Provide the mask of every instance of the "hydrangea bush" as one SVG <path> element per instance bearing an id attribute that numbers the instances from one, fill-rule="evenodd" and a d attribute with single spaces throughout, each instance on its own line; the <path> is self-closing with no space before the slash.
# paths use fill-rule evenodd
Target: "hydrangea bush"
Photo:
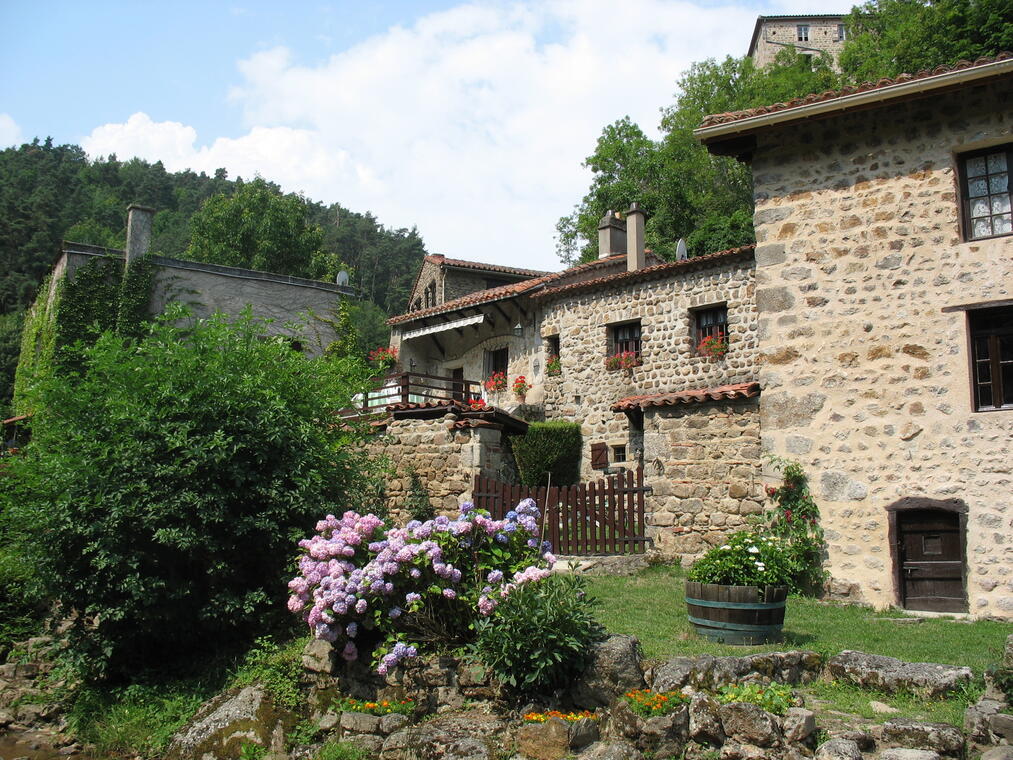
<path id="1" fill-rule="evenodd" d="M 412 521 L 402 528 L 387 528 L 378 516 L 347 511 L 340 518 L 330 515 L 316 525 L 316 535 L 298 542 L 304 552 L 299 561 L 299 574 L 290 581 L 289 610 L 302 615 L 315 637 L 336 643 L 346 661 L 358 659 L 361 648 L 373 647 L 374 664 L 381 675 L 430 646 L 453 647 L 468 643 L 474 636 L 475 620 L 492 615 L 500 601 L 521 585 L 547 577 L 554 560 L 547 542 L 539 541 L 538 509 L 534 501 L 527 498 L 501 520 L 495 520 L 469 503 L 462 504 L 456 519 L 440 516 L 424 522 Z"/>

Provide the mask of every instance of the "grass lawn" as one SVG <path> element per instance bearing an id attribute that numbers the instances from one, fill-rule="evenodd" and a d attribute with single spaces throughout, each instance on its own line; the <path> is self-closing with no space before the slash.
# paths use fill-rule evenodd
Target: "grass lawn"
<path id="1" fill-rule="evenodd" d="M 701 654 L 724 656 L 791 649 L 808 649 L 830 656 L 848 648 L 916 662 L 931 662 L 971 666 L 979 683 L 967 692 L 947 700 L 929 701 L 905 695 L 890 696 L 866 692 L 840 683 L 820 683 L 806 689 L 807 702 L 833 710 L 881 721 L 895 716 L 875 713 L 869 706 L 869 700 L 881 701 L 901 711 L 902 716 L 960 724 L 967 701 L 978 698 L 982 671 L 999 660 L 1006 636 L 1013 632 L 1013 625 L 991 621 L 970 622 L 943 618 L 917 619 L 896 610 L 878 612 L 858 606 L 823 603 L 812 599 L 791 597 L 787 604 L 783 643 L 760 646 L 732 646 L 712 643 L 694 634 L 688 621 L 684 601 L 684 571 L 670 566 L 656 566 L 632 577 L 597 576 L 589 578 L 589 591 L 602 602 L 598 617 L 611 633 L 633 634 L 640 640 L 645 658 L 657 660 Z M 898 618 L 920 622 L 896 622 Z"/>

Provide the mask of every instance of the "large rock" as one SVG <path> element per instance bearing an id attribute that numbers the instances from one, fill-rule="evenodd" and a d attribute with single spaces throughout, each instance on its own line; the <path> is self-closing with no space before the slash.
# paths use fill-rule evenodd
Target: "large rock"
<path id="1" fill-rule="evenodd" d="M 962 756 L 964 747 L 964 736 L 960 730 L 951 725 L 943 723 L 928 723 L 915 721 L 910 719 L 898 718 L 884 723 L 881 728 L 882 742 L 900 747 L 932 750 L 949 756 Z"/>
<path id="2" fill-rule="evenodd" d="M 167 760 L 201 760 L 207 755 L 217 759 L 238 758 L 243 745 L 252 743 L 274 752 L 284 752 L 284 730 L 297 722 L 293 714 L 275 708 L 266 692 L 258 684 L 240 689 L 234 689 L 214 697 L 203 705 L 189 722 L 173 737 L 166 755 Z"/>
<path id="3" fill-rule="evenodd" d="M 982 753 L 980 760 L 1013 760 L 1013 746 L 1002 746 L 989 749 Z"/>
<path id="4" fill-rule="evenodd" d="M 688 709 L 684 707 L 669 715 L 651 717 L 643 721 L 640 736 L 637 742 L 638 748 L 654 757 L 660 758 L 681 756 L 688 740 L 688 728 L 689 724 Z"/>
<path id="5" fill-rule="evenodd" d="M 975 704 L 970 706 L 965 710 L 964 719 L 964 730 L 971 741 L 985 744 L 992 743 L 989 721 L 991 717 L 1001 712 L 1005 703 L 994 700 L 982 699 Z"/>
<path id="6" fill-rule="evenodd" d="M 725 742 L 725 734 L 722 726 L 720 714 L 720 704 L 711 696 L 704 693 L 699 693 L 694 695 L 689 706 L 689 735 L 692 740 L 701 744 L 719 746 Z"/>
<path id="7" fill-rule="evenodd" d="M 816 728 L 815 713 L 804 708 L 794 707 L 788 709 L 782 723 L 783 734 L 786 741 L 799 744 L 809 744 L 815 736 Z"/>
<path id="8" fill-rule="evenodd" d="M 757 705 L 749 703 L 732 703 L 721 706 L 720 713 L 723 728 L 726 735 L 737 742 L 762 747 L 773 747 L 781 744 L 781 732 L 776 719 L 770 714 Z"/>
<path id="9" fill-rule="evenodd" d="M 926 750 L 903 748 L 893 748 L 885 750 L 881 754 L 879 760 L 941 760 L 940 755 L 934 751 Z"/>
<path id="10" fill-rule="evenodd" d="M 1013 743 L 1013 715 L 1006 713 L 998 713 L 990 717 L 988 721 L 989 729 L 994 736 L 1008 744 Z"/>
<path id="11" fill-rule="evenodd" d="M 581 760 L 643 760 L 644 755 L 631 743 L 624 740 L 611 740 L 596 743 L 580 755 Z"/>
<path id="12" fill-rule="evenodd" d="M 679 690 L 688 685 L 698 690 L 713 690 L 725 685 L 746 680 L 795 684 L 812 682 L 818 678 L 822 665 L 822 659 L 815 651 L 800 651 L 761 653 L 740 657 L 716 657 L 708 655 L 672 658 L 654 669 L 650 674 L 651 687 L 656 691 Z"/>
<path id="13" fill-rule="evenodd" d="M 634 636 L 613 635 L 595 645 L 591 654 L 589 665 L 568 691 L 574 705 L 583 709 L 608 706 L 618 697 L 632 690 L 645 688 L 639 643 Z"/>
<path id="14" fill-rule="evenodd" d="M 385 760 L 415 760 L 421 756 L 429 760 L 494 760 L 505 755 L 514 742 L 509 734 L 507 723 L 494 716 L 477 711 L 437 716 L 430 721 L 396 731 L 384 741 L 381 757 Z"/>
<path id="15" fill-rule="evenodd" d="M 569 753 L 569 740 L 567 723 L 555 717 L 543 723 L 532 723 L 523 725 L 518 729 L 516 737 L 518 751 L 524 756 L 533 760 L 560 760 Z"/>
<path id="16" fill-rule="evenodd" d="M 869 689 L 893 693 L 900 691 L 910 691 L 929 698 L 945 695 L 970 682 L 972 675 L 971 668 L 929 663 L 910 663 L 898 659 L 855 651 L 846 650 L 828 660 L 828 671 L 834 678 Z"/>
<path id="17" fill-rule="evenodd" d="M 331 643 L 320 639 L 312 639 L 305 647 L 302 654 L 302 663 L 304 668 L 309 671 L 328 675 L 332 673 L 335 665 L 335 652 Z"/>
<path id="18" fill-rule="evenodd" d="M 862 755 L 857 744 L 853 741 L 839 738 L 837 739 L 832 739 L 819 746 L 815 754 L 816 760 L 862 760 Z"/>

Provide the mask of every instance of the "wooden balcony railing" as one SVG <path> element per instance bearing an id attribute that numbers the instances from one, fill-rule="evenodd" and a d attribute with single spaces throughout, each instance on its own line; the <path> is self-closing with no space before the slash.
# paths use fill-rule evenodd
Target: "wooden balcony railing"
<path id="1" fill-rule="evenodd" d="M 382 414 L 387 406 L 393 404 L 423 403 L 433 401 L 454 401 L 467 402 L 481 398 L 481 383 L 477 381 L 412 372 L 403 372 L 375 378 L 376 387 L 358 398 L 356 407 L 341 411 L 341 417 L 347 418 L 378 414 Z"/>

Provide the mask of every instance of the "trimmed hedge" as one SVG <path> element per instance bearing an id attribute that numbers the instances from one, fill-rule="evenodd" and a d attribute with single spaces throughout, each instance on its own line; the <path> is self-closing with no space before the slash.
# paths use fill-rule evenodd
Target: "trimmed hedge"
<path id="1" fill-rule="evenodd" d="M 551 472 L 551 485 L 570 485 L 578 482 L 582 440 L 579 424 L 560 421 L 550 421 L 530 424 L 525 436 L 512 438 L 512 448 L 522 484 L 530 486 L 545 485 Z"/>

